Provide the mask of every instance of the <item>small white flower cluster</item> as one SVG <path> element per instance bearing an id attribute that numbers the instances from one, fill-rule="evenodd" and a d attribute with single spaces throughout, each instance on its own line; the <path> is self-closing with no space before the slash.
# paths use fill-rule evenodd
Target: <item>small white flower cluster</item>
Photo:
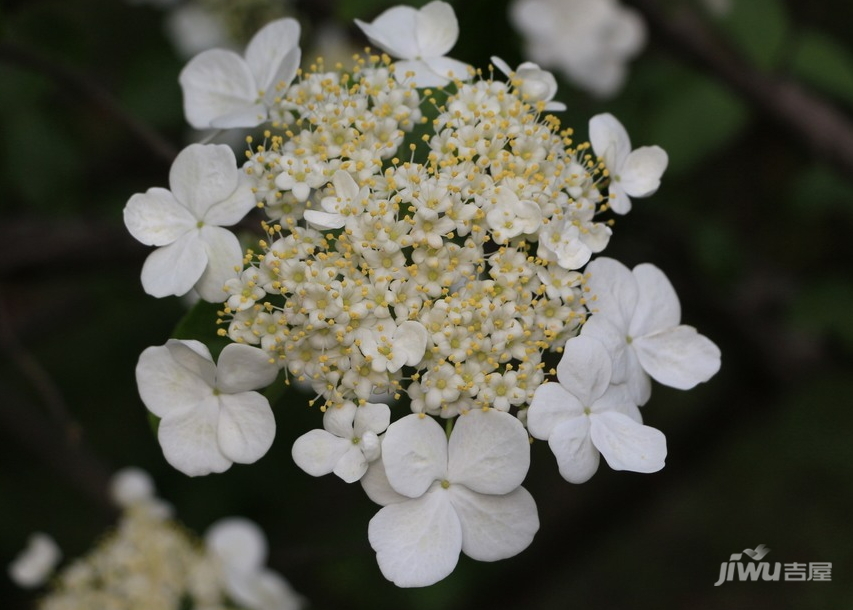
<path id="1" fill-rule="evenodd" d="M 632 272 L 609 258 L 590 259 L 606 247 L 612 232 L 606 212 L 628 213 L 632 199 L 654 194 L 669 159 L 657 146 L 634 148 L 616 117 L 604 113 L 590 120 L 590 143 L 577 144 L 548 110 L 560 110 L 554 76 L 527 62 L 514 71 L 497 57 L 492 62 L 509 80 L 495 80 L 444 56 L 457 40 L 458 28 L 451 6 L 437 0 L 418 10 L 399 6 L 360 26 L 371 41 L 392 56 L 362 57 L 350 74 L 318 64 L 296 74 L 295 21 L 273 22 L 258 33 L 244 56 L 209 53 L 190 62 L 181 75 L 188 118 L 202 127 L 248 127 L 268 123 L 264 143 L 250 150 L 240 171 L 221 147 L 192 145 L 179 155 L 170 177 L 171 191 L 153 189 L 130 199 L 124 217 L 133 235 L 157 249 L 143 268 L 143 284 L 153 295 L 179 294 L 195 287 L 204 299 L 224 302 L 219 333 L 231 339 L 216 363 L 200 342 L 173 340 L 143 352 L 136 374 L 143 402 L 161 420 L 158 435 L 168 462 L 189 475 L 205 474 L 262 458 L 274 438 L 275 421 L 266 398 L 254 391 L 271 383 L 278 371 L 313 388 L 324 412 L 323 428 L 304 433 L 293 446 L 293 460 L 311 476 L 333 473 L 348 482 L 360 481 L 370 497 L 383 507 L 370 523 L 369 536 L 384 576 L 401 586 L 430 585 L 451 573 L 461 553 L 486 562 L 512 556 L 527 547 L 539 526 L 535 502 L 521 485 L 530 464 L 529 435 L 549 442 L 565 479 L 578 483 L 593 476 L 601 454 L 613 468 L 651 473 L 663 467 L 666 449 L 663 433 L 643 425 L 638 407 L 647 401 L 651 378 L 684 389 L 710 378 L 719 367 L 719 349 L 681 321 L 677 297 L 658 268 L 642 264 Z M 246 190 L 266 214 L 264 239 L 239 262 L 223 233 L 247 211 Z M 411 414 L 394 419 L 379 395 L 407 396 Z M 222 279 L 219 299 L 209 299 L 212 278 Z M 562 350 L 556 372 L 546 362 Z"/>
<path id="2" fill-rule="evenodd" d="M 265 567 L 267 545 L 263 532 L 252 522 L 242 518 L 227 518 L 214 523 L 207 531 L 203 543 L 171 518 L 172 508 L 154 495 L 153 483 L 146 472 L 128 467 L 113 477 L 112 497 L 123 513 L 115 529 L 99 540 L 98 545 L 88 555 L 74 560 L 54 577 L 48 592 L 38 601 L 39 610 L 138 610 L 152 608 L 177 610 L 188 606 L 210 610 L 242 609 L 247 610 L 297 610 L 303 606 L 302 600 L 279 574 Z M 58 550 L 46 550 L 42 535 L 11 568 L 12 575 L 26 574 L 26 580 L 15 579 L 21 586 L 34 586 L 45 582 L 56 562 L 41 571 L 39 582 L 32 582 L 33 564 L 47 564 L 44 557 L 58 557 Z M 30 567 L 22 572 L 20 568 L 25 562 Z M 57 549 L 52 540 L 48 546 Z"/>

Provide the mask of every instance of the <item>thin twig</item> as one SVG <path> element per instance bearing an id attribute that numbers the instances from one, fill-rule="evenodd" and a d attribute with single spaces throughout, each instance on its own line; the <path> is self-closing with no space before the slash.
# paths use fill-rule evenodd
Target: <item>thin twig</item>
<path id="1" fill-rule="evenodd" d="M 687 9 L 670 13 L 663 10 L 657 0 L 625 0 L 644 14 L 653 34 L 653 38 L 677 51 L 678 57 L 687 59 L 702 69 L 712 74 L 763 113 L 779 122 L 784 128 L 785 133 L 789 133 L 806 145 L 808 149 L 848 175 L 853 175 L 853 123 L 850 118 L 812 92 L 808 91 L 796 82 L 766 74 L 752 66 L 715 36 L 701 19 Z"/>
<path id="2" fill-rule="evenodd" d="M 99 108 L 127 129 L 157 156 L 171 163 L 178 152 L 173 145 L 146 125 L 126 112 L 109 92 L 88 76 L 40 56 L 27 49 L 5 42 L 0 42 L 0 61 L 19 66 L 44 75 L 54 81 L 60 86 L 68 89 L 80 95 Z"/>

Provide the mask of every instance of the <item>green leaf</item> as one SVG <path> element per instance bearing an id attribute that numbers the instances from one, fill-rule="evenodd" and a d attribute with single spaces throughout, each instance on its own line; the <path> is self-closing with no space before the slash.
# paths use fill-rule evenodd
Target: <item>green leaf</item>
<path id="1" fill-rule="evenodd" d="M 853 55 L 839 43 L 821 32 L 809 30 L 801 34 L 791 66 L 793 75 L 831 95 L 839 98 L 853 105 Z"/>
<path id="2" fill-rule="evenodd" d="M 785 50 L 785 40 L 789 27 L 789 20 L 781 0 L 741 0 L 733 3 L 733 8 L 729 18 L 721 24 L 732 40 L 749 59 L 757 66 L 764 69 L 772 69 Z"/>
<path id="3" fill-rule="evenodd" d="M 219 352 L 231 341 L 226 337 L 219 336 L 217 330 L 223 326 L 217 322 L 220 318 L 221 304 L 205 302 L 200 300 L 190 309 L 178 323 L 172 334 L 173 338 L 186 340 L 193 339 L 200 341 L 206 344 L 214 357 L 218 357 Z"/>

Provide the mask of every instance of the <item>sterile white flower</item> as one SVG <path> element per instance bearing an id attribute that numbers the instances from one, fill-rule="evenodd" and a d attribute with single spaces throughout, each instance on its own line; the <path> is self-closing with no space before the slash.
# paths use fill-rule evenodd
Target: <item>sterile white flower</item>
<path id="1" fill-rule="evenodd" d="M 418 9 L 405 6 L 397 6 L 386 10 L 370 23 L 354 20 L 372 43 L 392 56 L 402 60 L 395 63 L 395 77 L 401 81 L 412 82 L 419 88 L 445 85 L 453 79 L 467 80 L 469 65 L 445 56 L 455 44 L 459 36 L 458 22 L 451 6 L 439 0 L 435 0 Z"/>
<path id="2" fill-rule="evenodd" d="M 666 452 L 665 436 L 656 429 L 643 425 L 639 410 L 624 385 L 611 385 L 611 359 L 604 346 L 594 339 L 581 336 L 569 340 L 564 347 L 564 354 L 557 368 L 558 383 L 548 382 L 537 388 L 527 413 L 527 428 L 533 437 L 547 441 L 557 460 L 561 475 L 569 482 L 580 483 L 587 481 L 597 470 L 601 454 L 612 469 L 648 473 L 663 469 Z"/>
<path id="3" fill-rule="evenodd" d="M 382 444 L 382 458 L 371 465 L 361 482 L 371 499 L 385 506 L 370 520 L 368 536 L 383 575 L 400 587 L 426 586 L 441 580 L 454 570 L 460 551 L 479 561 L 493 561 L 513 556 L 528 546 L 539 526 L 535 501 L 521 485 L 529 466 L 530 452 L 527 434 L 518 419 L 507 413 L 491 409 L 471 411 L 459 417 L 448 440 L 442 427 L 433 419 L 420 414 L 408 415 L 389 426 Z"/>
<path id="4" fill-rule="evenodd" d="M 271 118 L 270 114 L 286 88 L 297 74 L 302 52 L 298 46 L 300 27 L 298 22 L 289 17 L 271 22 L 259 31 L 249 43 L 243 57 L 232 51 L 221 49 L 212 49 L 202 52 L 191 60 L 180 73 L 179 80 L 184 96 L 184 108 L 187 121 L 197 129 L 215 128 L 219 129 L 257 126 Z"/>
<path id="5" fill-rule="evenodd" d="M 275 433 L 275 420 L 266 397 L 252 390 L 269 385 L 277 377 L 278 367 L 269 362 L 269 355 L 261 349 L 241 344 L 230 344 L 224 348 L 216 365 L 207 347 L 198 341 L 170 339 L 164 346 L 149 347 L 141 354 L 136 370 L 137 383 L 142 401 L 151 412 L 160 418 L 158 438 L 166 459 L 172 466 L 190 476 L 226 471 L 233 462 L 252 463 L 261 458 L 271 446 Z"/>
<path id="6" fill-rule="evenodd" d="M 645 24 L 635 10 L 624 7 L 616 0 L 515 0 L 510 6 L 510 21 L 524 37 L 526 54 L 541 66 L 557 68 L 574 84 L 600 97 L 611 97 L 623 86 L 627 71 L 627 62 L 640 52 L 645 42 Z"/>
<path id="7" fill-rule="evenodd" d="M 566 107 L 565 103 L 552 101 L 557 91 L 557 85 L 556 80 L 552 73 L 541 69 L 538 65 L 532 62 L 523 62 L 513 71 L 506 62 L 499 57 L 493 55 L 490 60 L 502 73 L 513 80 L 525 100 L 531 102 L 545 102 L 544 111 L 565 111 Z"/>
<path id="8" fill-rule="evenodd" d="M 645 146 L 632 150 L 629 136 L 623 125 L 612 114 L 604 113 L 592 117 L 589 122 L 590 141 L 594 151 L 602 160 L 609 173 L 610 181 L 608 186 L 610 207 L 618 214 L 625 214 L 631 210 L 631 197 L 643 198 L 654 194 L 660 186 L 660 180 L 668 164 L 668 154 L 659 146 Z"/>
<path id="9" fill-rule="evenodd" d="M 601 257 L 587 265 L 589 296 L 588 305 L 594 313 L 582 326 L 581 334 L 598 340 L 608 348 L 613 361 L 613 383 L 627 383 L 632 399 L 640 405 L 646 404 L 651 392 L 650 376 L 661 384 L 680 389 L 688 389 L 711 378 L 720 368 L 720 350 L 714 343 L 690 326 L 680 324 L 681 313 L 679 300 L 670 282 L 659 268 L 647 263 L 636 266 L 632 271 L 614 259 Z"/>
<path id="10" fill-rule="evenodd" d="M 130 233 L 145 245 L 158 246 L 144 262 L 141 278 L 145 291 L 152 296 L 184 295 L 195 288 L 203 299 L 214 303 L 224 299 L 223 285 L 242 267 L 243 252 L 235 235 L 223 227 L 237 224 L 256 204 L 251 187 L 237 167 L 234 154 L 228 146 L 192 144 L 179 153 L 172 165 L 169 177 L 170 190 L 155 187 L 131 197 L 124 209 L 124 222 Z"/>
<path id="11" fill-rule="evenodd" d="M 10 579 L 20 587 L 29 588 L 35 588 L 45 583 L 48 579 L 61 559 L 62 553 L 53 538 L 43 532 L 35 532 L 29 536 L 26 547 L 15 558 L 9 566 L 8 571 Z"/>
<path id="12" fill-rule="evenodd" d="M 249 610 L 296 610 L 303 605 L 301 599 L 293 590 L 288 582 L 277 573 L 265 567 L 268 551 L 266 537 L 260 528 L 250 520 L 237 517 L 232 517 L 219 520 L 210 527 L 205 535 L 205 545 L 207 550 L 217 561 L 223 574 L 225 588 L 232 599 Z"/>
<path id="13" fill-rule="evenodd" d="M 348 484 L 361 478 L 368 469 L 368 464 L 380 456 L 380 443 L 379 436 L 390 424 L 390 409 L 387 404 L 367 402 L 359 406 L 350 400 L 339 405 L 327 405 L 323 420 L 324 429 L 311 430 L 297 439 L 292 447 L 292 457 L 297 465 L 312 476 L 320 476 L 333 472 Z"/>

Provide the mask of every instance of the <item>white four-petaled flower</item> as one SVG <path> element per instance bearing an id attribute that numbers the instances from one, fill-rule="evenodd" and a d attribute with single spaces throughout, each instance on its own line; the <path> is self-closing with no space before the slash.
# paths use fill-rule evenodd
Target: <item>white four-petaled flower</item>
<path id="1" fill-rule="evenodd" d="M 545 102 L 544 111 L 561 111 L 566 110 L 566 105 L 561 102 L 552 101 L 557 91 L 557 81 L 551 72 L 543 70 L 536 64 L 532 62 L 523 62 L 513 71 L 506 62 L 499 57 L 491 56 L 491 62 L 505 75 L 513 79 L 524 100 L 532 103 Z"/>
<path id="2" fill-rule="evenodd" d="M 238 274 L 235 268 L 242 268 L 243 253 L 236 236 L 224 227 L 235 224 L 257 205 L 251 186 L 237 167 L 234 154 L 228 146 L 192 144 L 179 153 L 172 165 L 169 177 L 170 190 L 155 187 L 131 197 L 124 209 L 124 223 L 133 237 L 144 244 L 159 247 L 148 256 L 143 266 L 141 278 L 144 290 L 153 296 L 183 295 L 195 288 L 203 299 L 212 302 L 224 301 L 223 285 Z"/>
<path id="3" fill-rule="evenodd" d="M 141 354 L 136 370 L 139 393 L 148 410 L 160 418 L 158 438 L 166 459 L 173 467 L 190 476 L 226 471 L 233 462 L 252 463 L 261 458 L 271 446 L 275 433 L 275 420 L 266 397 L 252 390 L 269 385 L 277 376 L 278 368 L 269 361 L 269 356 L 264 350 L 241 344 L 230 344 L 224 348 L 216 365 L 206 346 L 198 341 L 172 339 L 162 346 L 149 347 Z"/>
<path id="4" fill-rule="evenodd" d="M 671 284 L 661 270 L 650 264 L 641 264 L 630 270 L 616 260 L 602 257 L 587 265 L 589 292 L 593 299 L 589 305 L 594 313 L 583 325 L 581 334 L 598 340 L 606 346 L 613 360 L 613 383 L 626 383 L 633 400 L 639 405 L 645 404 L 651 393 L 650 376 L 661 384 L 680 389 L 688 389 L 711 378 L 720 368 L 720 350 L 714 343 L 690 326 L 680 324 L 681 313 L 679 300 Z"/>
<path id="5" fill-rule="evenodd" d="M 558 383 L 548 382 L 538 387 L 527 411 L 528 430 L 533 437 L 547 441 L 557 460 L 561 475 L 569 482 L 580 483 L 587 481 L 597 470 L 601 454 L 612 469 L 647 473 L 658 471 L 663 467 L 666 454 L 665 436 L 656 429 L 643 425 L 639 410 L 630 397 L 626 385 L 611 385 L 611 361 L 605 347 L 595 340 L 587 337 L 575 337 L 567 342 L 563 356 L 557 368 Z"/>
<path id="6" fill-rule="evenodd" d="M 660 186 L 660 179 L 668 164 L 668 154 L 659 146 L 645 146 L 632 150 L 629 136 L 623 125 L 612 114 L 604 113 L 591 118 L 589 124 L 590 141 L 594 151 L 602 160 L 610 175 L 609 190 L 609 203 L 614 212 L 625 215 L 631 208 L 631 197 L 643 198 L 654 194 Z"/>
<path id="7" fill-rule="evenodd" d="M 228 594 L 233 600 L 249 610 L 297 610 L 303 606 L 302 601 L 286 580 L 277 573 L 265 567 L 268 551 L 266 536 L 257 525 L 245 518 L 232 517 L 219 520 L 211 526 L 205 534 L 205 546 L 220 568 Z"/>
<path id="8" fill-rule="evenodd" d="M 361 478 L 368 469 L 368 464 L 380 456 L 380 441 L 378 435 L 385 431 L 390 422 L 390 409 L 387 404 L 366 402 L 359 407 L 350 400 L 339 405 L 327 406 L 323 420 L 324 429 L 311 430 L 297 439 L 292 447 L 292 457 L 297 465 L 312 476 L 320 476 L 333 472 L 347 483 L 351 483 Z"/>
<path id="9" fill-rule="evenodd" d="M 401 60 L 394 64 L 396 78 L 402 82 L 412 82 L 419 88 L 441 86 L 447 84 L 453 79 L 467 80 L 469 65 L 445 56 L 457 41 L 459 32 L 457 19 L 451 6 L 439 0 L 435 0 L 419 9 L 403 6 L 392 7 L 381 14 L 371 23 L 354 20 L 372 43 L 392 56 Z"/>
<path id="10" fill-rule="evenodd" d="M 191 60 L 178 76 L 184 97 L 184 108 L 187 121 L 197 129 L 215 128 L 220 129 L 257 126 L 270 118 L 270 114 L 283 90 L 294 78 L 299 67 L 301 53 L 298 44 L 300 32 L 299 22 L 286 18 L 272 22 L 257 32 L 246 48 L 245 58 L 232 51 L 217 49 L 204 51 Z"/>
<path id="11" fill-rule="evenodd" d="M 529 545 L 540 524 L 534 499 L 521 485 L 529 466 L 530 452 L 527 434 L 519 420 L 510 414 L 491 409 L 471 411 L 459 417 L 448 441 L 444 430 L 435 420 L 420 414 L 408 415 L 389 426 L 382 444 L 382 458 L 373 463 L 360 481 L 371 499 L 384 506 L 370 521 L 368 535 L 383 575 L 400 587 L 428 586 L 453 572 L 460 552 L 480 561 L 494 561 L 514 556 Z"/>

